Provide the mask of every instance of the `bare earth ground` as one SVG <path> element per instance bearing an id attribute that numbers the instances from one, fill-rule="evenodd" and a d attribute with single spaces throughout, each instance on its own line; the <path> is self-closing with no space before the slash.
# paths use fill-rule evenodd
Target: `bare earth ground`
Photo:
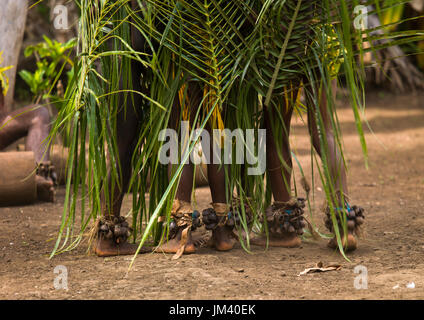
<path id="1" fill-rule="evenodd" d="M 60 255 L 52 260 L 48 259 L 58 228 L 64 200 L 64 188 L 59 188 L 57 204 L 39 203 L 33 206 L 0 208 L 0 299 L 424 299 L 424 293 L 424 124 L 424 95 L 395 96 L 387 94 L 371 94 L 368 98 L 366 116 L 376 135 L 366 131 L 371 167 L 366 171 L 352 114 L 345 101 L 340 103 L 339 113 L 349 168 L 349 183 L 352 202 L 366 208 L 366 234 L 357 251 L 349 255 L 350 263 L 343 259 L 337 252 L 327 249 L 325 240 L 304 243 L 301 248 L 292 249 L 272 248 L 267 251 L 255 246 L 250 254 L 238 246 L 231 252 L 220 253 L 204 247 L 195 254 L 171 262 L 171 255 L 155 254 L 139 255 L 130 273 L 126 276 L 131 257 L 100 258 L 86 254 L 85 243 L 73 252 Z M 310 146 L 305 126 L 299 121 L 294 121 L 293 147 L 304 169 L 310 177 Z M 336 262 L 342 265 L 342 270 L 298 276 L 305 268 L 313 267 L 319 261 L 326 263 Z M 69 274 L 67 291 L 54 289 L 54 268 L 59 265 L 67 266 Z M 359 264 L 368 269 L 368 290 L 354 289 L 354 269 Z M 321 207 L 323 196 L 320 186 L 316 184 L 314 207 L 316 212 L 315 219 L 323 231 Z M 206 208 L 210 200 L 208 188 L 197 189 L 197 198 L 200 210 Z M 128 211 L 132 203 L 127 198 L 123 213 Z M 405 288 L 409 282 L 415 282 L 415 289 Z"/>

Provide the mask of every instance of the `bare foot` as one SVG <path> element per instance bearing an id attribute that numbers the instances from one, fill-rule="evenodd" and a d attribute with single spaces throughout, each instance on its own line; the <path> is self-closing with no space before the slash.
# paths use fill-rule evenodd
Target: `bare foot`
<path id="1" fill-rule="evenodd" d="M 125 255 L 132 255 L 136 253 L 138 245 L 125 242 L 118 244 L 112 239 L 105 239 L 101 237 L 97 239 L 96 247 L 94 248 L 94 252 L 100 257 L 116 256 Z"/>
<path id="2" fill-rule="evenodd" d="M 287 232 L 280 234 L 270 234 L 269 238 L 268 240 L 266 236 L 263 236 L 259 238 L 255 238 L 251 240 L 251 244 L 265 247 L 268 243 L 268 246 L 275 247 L 279 247 L 290 248 L 299 247 L 301 244 L 301 240 L 297 233 L 285 233 Z"/>
<path id="3" fill-rule="evenodd" d="M 181 227 L 178 231 L 176 236 L 163 244 L 157 247 L 155 251 L 157 252 L 168 253 L 177 253 L 178 251 L 181 247 L 181 239 L 183 230 Z M 191 231 L 189 231 L 187 237 L 187 241 L 184 250 L 183 254 L 189 254 L 194 253 L 196 252 L 196 248 L 193 241 L 191 233 Z"/>
<path id="4" fill-rule="evenodd" d="M 55 200 L 55 192 L 53 180 L 45 178 L 39 175 L 36 175 L 37 194 L 37 198 L 41 201 L 50 202 L 54 202 Z"/>
<path id="5" fill-rule="evenodd" d="M 342 234 L 342 243 L 344 250 L 348 251 L 347 252 L 356 250 L 357 248 L 357 241 L 356 237 L 353 234 L 349 233 L 348 232 L 347 240 Z M 329 248 L 334 249 L 338 248 L 338 246 L 336 237 L 335 237 L 329 241 L 327 245 Z"/>
<path id="6" fill-rule="evenodd" d="M 359 235 L 361 230 L 361 226 L 363 225 L 365 217 L 363 208 L 355 205 L 351 207 L 346 201 L 346 205 L 347 225 L 347 230 L 348 234 L 347 239 L 341 234 L 342 245 L 345 251 L 347 252 L 356 250 L 358 245 L 357 243 L 357 239 L 355 235 Z M 332 222 L 329 208 L 327 206 L 326 212 L 326 216 L 325 222 L 327 229 L 334 233 L 333 229 L 334 230 Z M 329 241 L 328 247 L 334 249 L 338 248 L 337 240 L 335 236 L 334 238 Z M 339 223 L 339 230 L 344 230 L 340 228 L 339 218 L 337 215 L 337 219 Z"/>
<path id="7" fill-rule="evenodd" d="M 212 244 L 211 244 L 216 250 L 221 251 L 228 251 L 232 249 L 234 247 L 235 241 L 232 235 L 232 230 L 229 228 L 225 226 L 221 227 L 218 227 L 212 231 Z"/>

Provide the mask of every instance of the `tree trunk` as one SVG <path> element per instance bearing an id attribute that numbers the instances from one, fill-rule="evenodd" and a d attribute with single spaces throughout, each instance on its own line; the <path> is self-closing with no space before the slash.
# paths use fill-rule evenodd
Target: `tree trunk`
<path id="1" fill-rule="evenodd" d="M 1 0 L 0 13 L 0 51 L 3 51 L 3 57 L 4 59 L 3 66 L 13 66 L 13 68 L 5 72 L 10 82 L 9 90 L 5 100 L 6 111 L 10 111 L 13 101 L 14 89 L 17 66 L 19 55 L 21 48 L 25 26 L 28 7 L 28 0 Z"/>

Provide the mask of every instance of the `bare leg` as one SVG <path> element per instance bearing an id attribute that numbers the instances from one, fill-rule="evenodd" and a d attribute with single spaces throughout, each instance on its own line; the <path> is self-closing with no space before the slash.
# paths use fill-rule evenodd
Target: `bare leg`
<path id="1" fill-rule="evenodd" d="M 130 230 L 120 215 L 121 206 L 125 194 L 128 190 L 132 170 L 131 165 L 131 161 L 134 150 L 137 143 L 139 124 L 139 109 L 142 103 L 140 95 L 127 96 L 126 106 L 124 103 L 124 95 L 120 94 L 120 101 L 121 108 L 119 111 L 117 121 L 117 141 L 120 164 L 121 168 L 117 168 L 120 181 L 120 184 L 113 180 L 110 170 L 108 176 L 108 189 L 104 188 L 101 195 L 102 215 L 105 221 L 119 224 L 122 231 L 122 238 L 115 234 L 112 238 L 107 238 L 103 235 L 99 236 L 95 249 L 96 255 L 101 256 L 130 255 L 135 253 L 138 246 L 134 244 L 129 244 L 126 240 L 128 236 L 124 233 Z M 133 89 L 141 92 L 139 81 L 142 70 L 139 64 L 132 62 Z M 105 195 L 106 191 L 110 197 L 110 203 L 107 203 Z"/>
<path id="2" fill-rule="evenodd" d="M 339 147 L 335 140 L 333 129 L 331 121 L 331 116 L 329 111 L 327 95 L 324 89 L 322 89 L 319 107 L 319 113 L 322 119 L 325 131 L 325 138 L 327 145 L 327 156 L 329 163 L 330 172 L 334 185 L 335 190 L 342 192 L 346 195 L 348 194 L 346 171 Z M 312 102 L 309 101 L 308 106 L 308 126 L 312 141 L 313 146 L 322 159 L 322 151 L 315 112 Z M 337 88 L 337 84 L 336 80 L 333 80 L 332 85 L 332 94 L 335 96 Z"/>
<path id="3" fill-rule="evenodd" d="M 191 163 L 184 165 L 181 175 L 175 198 L 175 199 L 186 202 L 191 202 L 192 189 L 193 185 L 194 173 L 194 165 Z M 170 179 L 173 176 L 178 165 L 168 165 L 168 175 Z"/>
<path id="4" fill-rule="evenodd" d="M 0 151 L 22 137 L 27 137 L 26 146 L 26 151 L 33 151 L 37 164 L 49 161 L 50 157 L 50 151 L 47 147 L 47 140 L 50 130 L 50 116 L 47 108 L 34 105 L 19 109 L 3 116 L 0 122 Z M 54 202 L 54 185 L 52 179 L 37 175 L 36 178 L 38 196 L 40 200 Z"/>
<path id="5" fill-rule="evenodd" d="M 213 203 L 226 204 L 225 183 L 225 173 L 223 168 L 218 165 L 210 164 L 208 167 L 208 177 Z M 181 178 L 178 187 L 175 199 L 180 202 L 188 204 L 191 203 L 191 198 L 194 174 L 194 165 L 190 163 L 184 166 Z M 231 235 L 231 229 L 224 227 L 218 227 L 212 231 L 212 237 L 215 249 L 223 251 L 229 250 L 234 246 L 234 241 Z M 192 108 L 190 120 L 192 129 L 193 127 L 194 113 L 196 112 L 202 98 L 202 91 L 197 85 L 189 84 L 189 95 Z M 180 229 L 175 238 L 171 239 L 158 249 L 168 253 L 176 253 L 179 249 L 181 245 L 182 229 Z M 181 110 L 180 106 L 177 102 L 173 110 L 172 121 L 175 130 L 180 119 L 179 111 Z M 190 253 L 195 252 L 195 247 L 192 239 L 191 232 L 189 232 L 186 246 L 183 253 Z M 172 167 L 170 164 L 169 168 L 170 176 L 172 175 Z M 213 146 L 211 143 L 210 148 L 211 155 L 213 151 Z M 211 135 L 212 131 L 208 125 L 207 129 Z"/>
<path id="6" fill-rule="evenodd" d="M 283 117 L 283 124 L 279 123 L 277 113 L 273 108 L 269 108 L 265 113 L 265 120 L 267 148 L 267 163 L 268 177 L 271 187 L 274 200 L 274 205 L 267 209 L 267 216 L 277 209 L 277 204 L 287 203 L 291 198 L 291 186 L 292 164 L 291 152 L 289 140 L 290 130 L 290 124 L 293 111 L 293 103 L 296 101 L 291 101 L 289 106 L 283 105 L 281 109 L 281 113 Z M 296 232 L 290 232 L 284 231 L 276 232 L 272 226 L 269 226 L 269 240 L 264 237 L 255 240 L 251 243 L 264 246 L 268 242 L 269 246 L 286 247 L 295 247 L 300 245 L 301 241 Z M 281 132 L 276 133 L 277 127 L 281 127 Z M 280 140 L 281 144 L 275 142 Z M 295 98 L 298 95 L 294 94 Z M 281 162 L 280 154 L 282 158 Z"/>
<path id="7" fill-rule="evenodd" d="M 184 165 L 176 192 L 174 205 L 179 206 L 178 208 L 173 208 L 173 211 L 179 211 L 178 213 L 184 213 L 191 216 L 192 211 L 191 202 L 194 174 L 194 166 L 190 161 L 188 164 Z M 179 225 L 175 236 L 164 243 L 157 248 L 157 252 L 172 253 L 177 253 L 182 247 L 184 244 L 184 254 L 194 253 L 196 250 L 192 237 L 191 230 L 188 230 L 184 236 L 183 234 L 185 228 Z M 195 86 L 189 84 L 189 90 L 188 94 L 192 108 L 189 121 L 192 129 L 193 127 L 194 116 L 193 111 L 195 113 L 200 102 L 200 90 Z M 174 130 L 180 130 L 179 125 L 181 118 L 181 104 L 177 97 L 172 110 L 170 122 L 171 126 Z M 174 175 L 176 170 L 179 165 L 173 164 L 168 164 L 168 175 L 170 180 Z"/>
<path id="8" fill-rule="evenodd" d="M 214 164 L 212 163 L 208 165 L 208 180 L 211 192 L 213 204 L 219 204 L 225 208 L 226 203 L 227 205 L 226 193 L 226 189 L 225 170 L 229 167 L 226 165 Z M 227 251 L 231 250 L 234 246 L 235 241 L 232 235 L 233 234 L 232 229 L 226 225 L 222 226 L 218 226 L 212 230 L 212 244 L 215 249 L 219 251 Z M 210 151 L 211 159 L 213 159 L 213 144 L 211 140 L 210 147 Z M 207 128 L 211 137 L 212 137 L 212 131 L 210 127 Z M 228 212 L 224 212 L 220 214 L 228 214 Z"/>
<path id="9" fill-rule="evenodd" d="M 347 198 L 348 192 L 346 170 L 341 154 L 340 150 L 335 138 L 331 121 L 331 116 L 329 108 L 326 90 L 323 87 L 321 94 L 319 105 L 319 116 L 321 117 L 325 132 L 324 138 L 327 145 L 326 154 L 332 182 L 337 193 L 337 203 L 333 203 L 335 207 L 344 208 L 344 204 L 342 200 L 342 195 Z M 316 110 L 312 101 L 308 101 L 308 125 L 314 148 L 322 159 L 323 157 L 323 152 L 318 131 Z M 357 246 L 357 242 L 352 232 L 349 232 L 347 238 L 343 237 L 343 241 L 344 245 L 347 250 L 355 250 Z M 337 88 L 337 81 L 333 80 L 331 84 L 332 86 L 333 101 L 334 101 Z M 333 238 L 329 243 L 329 247 L 337 247 L 337 242 Z"/>
<path id="10" fill-rule="evenodd" d="M 184 206 L 183 210 L 189 212 L 191 217 L 192 208 L 190 204 L 191 202 L 191 195 L 193 183 L 194 173 L 194 167 L 191 163 L 184 166 L 176 193 L 175 200 L 179 202 Z M 157 248 L 158 252 L 171 253 L 177 253 L 181 247 L 181 239 L 183 238 L 183 234 L 184 228 L 179 228 L 175 237 L 170 239 L 161 245 Z M 191 230 L 188 230 L 186 243 L 185 244 L 183 253 L 186 254 L 194 253 L 196 249 L 192 239 Z M 169 164 L 168 169 L 169 177 L 172 177 L 177 166 Z"/>
<path id="11" fill-rule="evenodd" d="M 291 192 L 290 185 L 292 170 L 292 162 L 289 141 L 290 127 L 290 123 L 293 110 L 291 107 L 284 115 L 284 127 L 282 132 L 282 136 L 275 136 L 272 126 L 272 120 L 276 119 L 275 111 L 271 111 L 265 112 L 265 120 L 267 140 L 267 169 L 269 173 L 268 178 L 269 176 L 273 196 L 275 201 L 284 202 L 289 201 Z M 280 149 L 280 154 L 282 154 L 284 164 L 281 163 L 275 138 L 281 141 Z"/>

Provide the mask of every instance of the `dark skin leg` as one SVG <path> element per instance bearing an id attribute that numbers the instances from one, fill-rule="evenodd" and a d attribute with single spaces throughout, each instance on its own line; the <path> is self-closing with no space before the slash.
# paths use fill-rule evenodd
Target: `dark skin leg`
<path id="1" fill-rule="evenodd" d="M 327 142 L 328 150 L 327 158 L 328 156 L 331 177 L 333 181 L 335 189 L 343 191 L 346 196 L 348 192 L 346 170 L 339 148 L 335 140 L 334 134 L 331 122 L 331 116 L 329 111 L 326 91 L 322 89 L 320 104 L 319 106 L 321 115 L 325 130 L 325 138 Z M 308 127 L 311 137 L 313 146 L 320 157 L 322 158 L 322 153 L 316 117 L 314 110 L 314 103 L 309 101 L 308 104 Z M 334 95 L 333 99 L 334 101 L 337 88 L 337 81 L 332 81 L 332 94 Z"/>
<path id="2" fill-rule="evenodd" d="M 347 196 L 347 185 L 346 170 L 337 144 L 334 135 L 331 122 L 331 116 L 329 112 L 327 96 L 325 90 L 323 90 L 320 97 L 319 109 L 325 129 L 325 138 L 328 146 L 327 153 L 327 157 L 329 161 L 329 166 L 332 179 L 335 185 L 336 190 L 342 190 Z M 318 154 L 322 159 L 322 154 L 316 118 L 312 101 L 308 101 L 308 126 L 313 145 Z M 285 186 L 283 176 L 279 174 L 270 174 L 270 181 L 275 201 L 286 201 L 290 198 Z M 272 239 L 272 234 L 269 245 L 274 246 L 296 246 L 300 244 L 300 239 L 294 234 L 292 235 L 283 235 L 282 240 Z M 268 170 L 272 170 L 272 164 L 277 163 L 276 150 L 272 133 L 267 132 L 267 144 L 270 138 L 272 142 L 267 145 L 267 162 Z M 353 234 L 349 233 L 347 239 L 343 241 L 345 246 L 348 250 L 354 250 L 356 247 L 356 240 Z M 291 161 L 286 158 L 289 154 L 289 150 L 288 135 L 284 139 L 283 144 L 288 147 L 287 152 L 283 151 L 283 156 L 284 160 L 291 169 Z M 335 80 L 332 83 L 332 92 L 335 96 L 337 84 Z M 335 247 L 336 243 L 333 238 L 329 243 L 329 247 Z M 290 176 L 286 170 L 285 178 L 289 181 Z M 287 122 L 288 117 L 285 117 L 286 127 L 289 128 L 289 122 Z M 269 119 L 266 119 L 266 123 L 269 123 Z"/>
<path id="3" fill-rule="evenodd" d="M 208 179 L 213 203 L 226 203 L 225 186 L 225 176 L 224 167 L 216 164 L 208 164 Z M 184 166 L 181 178 L 177 190 L 175 199 L 190 203 L 191 198 L 194 174 L 194 165 L 190 163 Z M 212 235 L 213 246 L 220 251 L 226 251 L 231 249 L 234 245 L 234 241 L 231 230 L 224 226 L 213 230 Z M 190 85 L 189 90 L 189 96 L 191 100 L 191 106 L 195 106 L 191 112 L 191 127 L 193 127 L 193 122 L 196 109 L 199 105 L 202 98 L 202 90 L 195 85 Z M 180 246 L 181 236 L 182 230 L 180 230 L 175 238 L 170 240 L 160 247 L 160 250 L 167 253 L 176 253 Z M 180 118 L 179 113 L 180 107 L 177 103 L 174 108 L 172 118 L 173 128 L 177 129 L 177 124 Z M 189 232 L 187 244 L 183 253 L 192 253 L 196 250 L 192 240 L 191 232 Z M 212 132 L 211 127 L 207 126 L 208 133 L 212 136 Z M 213 151 L 213 145 L 211 142 L 210 149 L 211 147 L 211 155 Z M 170 177 L 172 173 L 170 164 L 169 169 Z"/>
<path id="4" fill-rule="evenodd" d="M 120 104 L 122 107 L 119 111 L 117 122 L 117 142 L 121 167 L 121 171 L 117 170 L 121 181 L 120 188 L 117 183 L 112 183 L 111 174 L 108 175 L 108 184 L 111 190 L 103 190 L 109 194 L 113 192 L 111 204 L 107 204 L 105 198 L 104 194 L 102 194 L 102 215 L 107 218 L 119 217 L 122 203 L 125 194 L 128 189 L 132 171 L 131 164 L 131 159 L 138 141 L 140 114 L 138 114 L 142 100 L 141 96 L 137 94 L 128 96 L 125 102 L 123 93 L 120 96 Z M 95 250 L 96 254 L 100 256 L 133 255 L 137 251 L 138 245 L 122 242 L 118 244 L 114 242 L 116 241 L 99 238 Z M 132 59 L 131 65 L 132 89 L 136 91 L 142 92 L 146 91 L 141 87 L 140 79 L 143 72 L 143 65 Z M 134 50 L 140 52 L 146 52 L 144 39 L 137 29 L 133 27 L 131 29 L 131 40 Z M 138 5 L 136 1 L 132 1 L 131 3 L 133 10 L 139 10 Z M 122 83 L 120 87 L 124 88 Z"/>
<path id="5" fill-rule="evenodd" d="M 176 192 L 175 199 L 187 203 L 191 203 L 191 199 L 194 174 L 194 166 L 190 161 L 188 164 L 184 165 Z M 183 229 L 181 227 L 174 238 L 170 239 L 158 247 L 158 252 L 171 253 L 177 253 L 181 245 L 181 241 Z M 181 117 L 180 115 L 181 107 L 179 99 L 177 97 L 171 113 L 170 125 L 172 129 L 176 130 L 179 134 L 179 125 Z M 196 250 L 190 230 L 188 233 L 187 240 L 184 250 L 184 254 L 194 253 Z M 198 95 L 192 85 L 189 85 L 189 92 L 188 94 L 191 100 L 191 106 L 196 105 L 195 103 L 199 104 Z M 168 164 L 168 174 L 170 180 L 173 176 L 178 166 L 178 165 Z M 191 110 L 190 125 L 191 129 L 193 126 L 195 110 Z"/>
<path id="6" fill-rule="evenodd" d="M 323 88 L 321 95 L 319 109 L 325 129 L 325 137 L 327 144 L 327 158 L 331 176 L 335 189 L 342 192 L 347 196 L 348 192 L 346 170 L 338 145 L 336 142 L 331 122 L 331 115 L 328 107 L 327 94 Z M 322 153 L 317 123 L 317 118 L 314 109 L 314 104 L 312 101 L 308 101 L 308 126 L 314 148 L 321 158 L 322 160 Z M 354 235 L 349 231 L 347 238 L 343 237 L 343 245 L 348 251 L 357 249 L 357 241 Z M 335 96 L 337 88 L 337 81 L 333 80 L 331 84 L 332 86 L 332 94 Z M 335 238 L 329 241 L 329 247 L 334 248 L 338 247 Z M 341 197 L 338 193 L 338 202 L 337 207 L 344 207 Z"/>
<path id="7" fill-rule="evenodd" d="M 277 112 L 271 107 L 265 110 L 265 120 L 267 151 L 266 157 L 269 182 L 270 183 L 274 201 L 279 202 L 285 202 L 289 201 L 291 197 L 290 184 L 292 172 L 292 162 L 290 145 L 289 141 L 290 125 L 293 109 L 292 102 L 287 108 L 284 104 L 281 109 L 281 113 L 284 121 L 282 131 L 277 134 L 273 128 L 272 122 L 276 126 L 281 126 L 277 121 L 278 117 Z M 281 234 L 271 234 L 268 240 L 265 236 L 252 240 L 253 244 L 264 246 L 268 243 L 269 246 L 286 247 L 295 247 L 300 245 L 301 241 L 296 233 L 285 233 Z M 281 162 L 279 155 L 278 148 L 280 148 L 280 152 L 282 156 L 284 163 Z M 276 143 L 277 139 L 283 143 L 279 146 Z M 297 96 L 297 91 L 294 95 Z"/>
<path id="8" fill-rule="evenodd" d="M 208 164 L 208 179 L 211 191 L 212 201 L 215 203 L 226 203 L 225 188 L 225 173 L 223 168 L 218 165 Z M 183 171 L 177 191 L 175 199 L 191 203 L 191 196 L 194 174 L 194 167 L 192 163 L 185 165 Z M 234 241 L 231 230 L 225 226 L 219 227 L 212 231 L 212 237 L 213 247 L 220 251 L 227 251 L 232 249 L 234 245 Z M 181 236 L 182 230 L 180 230 L 175 238 L 170 240 L 160 247 L 160 250 L 167 253 L 176 253 L 180 246 Z M 196 251 L 190 231 L 188 238 L 187 244 L 183 253 L 193 253 Z"/>
<path id="9" fill-rule="evenodd" d="M 140 95 L 127 96 L 126 108 L 124 104 L 124 95 L 120 95 L 120 103 L 122 106 L 118 113 L 117 126 L 117 142 L 121 167 L 121 171 L 118 169 L 120 184 L 112 181 L 111 172 L 108 176 L 108 185 L 110 189 L 102 191 L 112 194 L 111 204 L 107 204 L 104 192 L 101 196 L 102 212 L 103 217 L 107 219 L 112 219 L 120 216 L 120 211 L 123 199 L 125 194 L 128 189 L 132 171 L 131 166 L 131 161 L 135 146 L 136 147 L 139 128 L 139 115 L 137 111 L 142 102 Z M 99 236 L 94 252 L 99 256 L 133 255 L 136 251 L 139 245 L 122 242 L 118 244 L 112 239 L 106 239 Z M 133 62 L 132 65 L 133 89 L 141 92 L 141 87 L 139 83 L 140 75 L 142 70 L 140 65 Z"/>
<path id="10" fill-rule="evenodd" d="M 45 144 L 50 131 L 50 116 L 47 108 L 33 105 L 1 115 L 0 113 L 0 151 L 17 140 L 26 136 L 26 150 L 34 152 L 34 156 L 37 163 L 49 161 L 50 157 L 50 151 Z M 54 202 L 54 185 L 52 179 L 47 179 L 38 175 L 36 177 L 37 191 L 40 200 Z"/>
<path id="11" fill-rule="evenodd" d="M 108 179 L 110 188 L 114 187 L 113 192 L 111 210 L 106 203 L 104 193 L 101 198 L 102 204 L 102 215 L 107 219 L 120 216 L 120 211 L 124 195 L 128 188 L 131 175 L 131 159 L 134 148 L 134 142 L 136 138 L 138 126 L 134 111 L 130 111 L 131 107 L 127 111 L 128 113 L 126 119 L 121 111 L 117 125 L 117 141 L 119 152 L 121 167 L 121 187 L 116 183 L 112 182 L 111 174 L 109 173 Z M 130 255 L 135 253 L 138 246 L 127 242 L 117 244 L 111 239 L 107 239 L 99 238 L 95 251 L 98 256 Z"/>
<path id="12" fill-rule="evenodd" d="M 225 191 L 226 189 L 225 174 L 225 165 L 214 164 L 212 163 L 208 165 L 208 180 L 211 192 L 212 199 L 213 203 L 227 203 Z M 232 230 L 226 226 L 218 227 L 212 231 L 212 245 L 216 250 L 221 251 L 229 251 L 234 247 L 235 241 L 232 235 Z M 213 148 L 213 144 L 211 140 L 210 149 L 210 153 L 212 156 Z M 208 128 L 211 138 L 212 136 L 212 130 Z"/>
<path id="13" fill-rule="evenodd" d="M 191 194 L 194 175 L 194 167 L 191 163 L 184 166 L 179 184 L 177 190 L 176 194 L 175 199 L 189 203 L 191 203 Z M 176 253 L 180 247 L 181 240 L 183 229 L 179 229 L 176 237 L 167 241 L 163 244 L 158 247 L 158 252 L 171 253 Z M 188 232 L 187 242 L 184 249 L 184 254 L 194 253 L 196 249 L 192 238 L 191 231 Z M 168 172 L 170 179 L 173 175 L 173 171 L 178 167 L 175 164 L 174 166 L 170 164 L 168 167 Z"/>

